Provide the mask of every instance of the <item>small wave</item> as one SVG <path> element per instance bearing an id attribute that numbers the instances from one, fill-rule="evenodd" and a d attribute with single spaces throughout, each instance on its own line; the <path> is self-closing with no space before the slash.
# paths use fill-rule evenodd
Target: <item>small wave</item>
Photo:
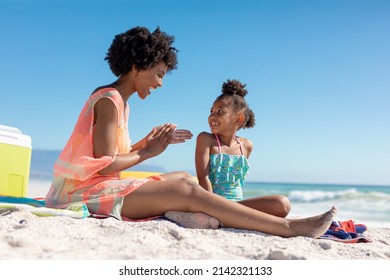
<path id="1" fill-rule="evenodd" d="M 296 190 L 292 191 L 288 194 L 288 198 L 293 202 L 312 202 L 327 201 L 331 200 L 340 199 L 351 201 L 361 201 L 361 200 L 373 202 L 390 202 L 390 194 L 376 191 L 365 192 L 359 191 L 354 188 L 344 190 L 334 191 L 313 190 L 307 191 Z"/>
<path id="2" fill-rule="evenodd" d="M 52 172 L 41 172 L 31 171 L 30 174 L 30 180 L 39 179 L 52 179 L 53 177 L 53 176 Z"/>

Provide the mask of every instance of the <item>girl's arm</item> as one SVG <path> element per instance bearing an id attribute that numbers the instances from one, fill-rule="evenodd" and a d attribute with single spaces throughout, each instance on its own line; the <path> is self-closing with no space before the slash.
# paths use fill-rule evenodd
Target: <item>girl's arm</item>
<path id="1" fill-rule="evenodd" d="M 198 135 L 196 144 L 195 159 L 197 177 L 200 185 L 206 190 L 212 192 L 212 186 L 210 181 L 208 177 L 209 173 L 209 159 L 211 143 L 210 138 L 208 133 L 203 132 Z"/>
<path id="2" fill-rule="evenodd" d="M 150 134 L 141 141 L 144 141 L 142 148 L 123 155 L 117 155 L 114 161 L 110 165 L 99 171 L 99 174 L 106 175 L 122 171 L 133 166 L 138 164 L 147 159 L 156 156 L 165 150 L 170 143 L 174 129 L 174 125 L 166 124 L 158 128 L 154 128 Z M 93 138 L 93 148 L 94 156 L 97 158 L 104 156 L 115 156 L 117 128 L 117 109 L 110 99 L 102 98 L 95 105 L 94 111 L 95 117 L 95 128 Z"/>
<path id="3" fill-rule="evenodd" d="M 249 159 L 251 153 L 253 149 L 253 144 L 251 140 L 244 138 L 242 142 L 243 144 L 244 151 L 247 158 Z"/>

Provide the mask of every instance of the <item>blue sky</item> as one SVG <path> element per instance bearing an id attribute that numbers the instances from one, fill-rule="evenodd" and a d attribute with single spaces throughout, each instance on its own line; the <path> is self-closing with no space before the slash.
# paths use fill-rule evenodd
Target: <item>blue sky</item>
<path id="1" fill-rule="evenodd" d="M 207 118 L 212 102 L 220 92 L 222 83 L 228 79 L 238 79 L 246 84 L 249 92 L 247 100 L 256 116 L 256 127 L 241 131 L 239 135 L 250 138 L 255 144 L 250 160 L 251 168 L 248 180 L 255 181 L 390 185 L 390 2 L 373 0 L 361 1 L 286 1 L 280 0 L 238 1 L 184 0 L 102 1 L 0 0 L 1 61 L 0 66 L 1 98 L 0 105 L 0 124 L 16 127 L 32 138 L 33 149 L 60 150 L 68 139 L 81 109 L 92 90 L 98 86 L 112 82 L 115 78 L 104 59 L 107 50 L 114 36 L 135 26 L 145 26 L 153 30 L 159 25 L 163 31 L 175 36 L 175 47 L 179 49 L 179 68 L 165 77 L 163 86 L 143 101 L 134 96 L 129 101 L 131 112 L 129 127 L 132 140 L 137 141 L 146 135 L 152 127 L 168 121 L 193 132 L 194 139 L 184 144 L 170 146 L 164 154 L 144 163 L 164 167 L 166 171 L 183 170 L 194 172 L 195 139 L 199 132 L 208 131 Z"/>

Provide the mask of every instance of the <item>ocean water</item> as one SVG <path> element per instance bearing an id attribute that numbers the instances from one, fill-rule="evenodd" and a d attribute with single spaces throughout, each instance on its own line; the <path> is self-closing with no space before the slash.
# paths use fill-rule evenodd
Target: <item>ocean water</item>
<path id="1" fill-rule="evenodd" d="M 336 217 L 337 220 L 353 220 L 357 223 L 362 223 L 368 226 L 383 227 L 390 227 L 390 187 L 384 186 L 343 185 L 311 184 L 283 183 L 270 183 L 248 182 L 244 188 L 244 197 L 247 198 L 266 195 L 279 194 L 285 195 L 290 199 L 292 207 L 290 214 L 291 217 L 305 217 L 322 213 L 330 209 L 333 205 L 337 207 L 338 211 Z"/>
<path id="2" fill-rule="evenodd" d="M 289 217 L 305 217 L 319 214 L 328 210 L 334 205 L 339 209 L 335 219 L 342 220 L 353 220 L 357 223 L 362 223 L 368 226 L 381 227 L 390 227 L 390 187 L 384 186 L 342 185 L 308 184 L 286 183 L 247 182 L 244 188 L 244 197 L 248 198 L 267 195 L 280 194 L 287 196 L 293 205 Z M 59 154 L 59 151 L 47 151 L 33 150 L 31 163 L 30 178 L 28 192 L 28 197 L 44 197 L 49 189 L 51 182 L 53 165 Z"/>

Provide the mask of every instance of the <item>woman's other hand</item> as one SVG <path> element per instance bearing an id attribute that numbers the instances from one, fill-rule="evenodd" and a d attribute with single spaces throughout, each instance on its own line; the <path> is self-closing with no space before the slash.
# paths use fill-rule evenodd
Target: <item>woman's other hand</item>
<path id="1" fill-rule="evenodd" d="M 166 124 L 156 127 L 155 126 L 152 130 L 144 139 L 145 142 L 144 149 L 147 152 L 152 156 L 156 156 L 164 151 L 170 143 L 173 137 L 173 133 L 176 127 L 176 125 L 170 124 Z"/>

